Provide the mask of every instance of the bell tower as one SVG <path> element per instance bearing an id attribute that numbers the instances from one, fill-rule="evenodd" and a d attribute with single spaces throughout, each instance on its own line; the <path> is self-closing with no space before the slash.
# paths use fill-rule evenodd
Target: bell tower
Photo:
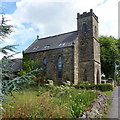
<path id="1" fill-rule="evenodd" d="M 86 83 L 97 84 L 101 83 L 101 72 L 100 55 L 100 48 L 98 36 L 98 17 L 94 14 L 92 9 L 90 9 L 90 12 L 83 12 L 83 14 L 78 13 L 77 16 L 77 21 L 78 39 L 78 77 L 79 83 Z"/>

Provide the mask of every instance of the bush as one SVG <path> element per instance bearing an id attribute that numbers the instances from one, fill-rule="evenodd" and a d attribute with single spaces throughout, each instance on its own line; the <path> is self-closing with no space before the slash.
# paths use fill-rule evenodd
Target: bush
<path id="1" fill-rule="evenodd" d="M 113 86 L 110 84 L 103 84 L 91 85 L 81 84 L 77 84 L 79 85 L 74 85 L 75 88 L 80 89 L 93 90 L 99 90 L 103 92 L 104 91 L 109 91 L 113 90 Z"/>

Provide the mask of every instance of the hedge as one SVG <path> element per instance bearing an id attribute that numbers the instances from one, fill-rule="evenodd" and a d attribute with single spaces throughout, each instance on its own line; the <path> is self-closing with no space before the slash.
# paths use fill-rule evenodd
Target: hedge
<path id="1" fill-rule="evenodd" d="M 79 85 L 75 85 L 73 86 L 77 89 L 81 89 L 92 90 L 99 90 L 103 92 L 104 91 L 109 91 L 113 90 L 113 86 L 110 84 L 99 84 L 95 85 L 91 84 L 92 85 L 82 84 L 77 84 Z"/>

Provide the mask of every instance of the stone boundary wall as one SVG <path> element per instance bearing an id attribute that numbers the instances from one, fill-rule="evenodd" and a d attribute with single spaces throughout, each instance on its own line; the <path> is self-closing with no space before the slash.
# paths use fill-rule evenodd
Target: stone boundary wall
<path id="1" fill-rule="evenodd" d="M 107 105 L 108 107 L 107 103 L 108 97 L 102 93 L 100 92 L 99 91 L 97 99 L 94 100 L 94 101 L 88 108 L 84 113 L 83 111 L 83 114 L 81 118 L 101 118 L 107 109 Z"/>

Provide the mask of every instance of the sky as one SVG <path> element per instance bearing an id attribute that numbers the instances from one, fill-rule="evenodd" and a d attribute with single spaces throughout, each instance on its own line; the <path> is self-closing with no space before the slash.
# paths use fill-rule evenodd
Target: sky
<path id="1" fill-rule="evenodd" d="M 103 35 L 112 36 L 116 38 L 118 38 L 118 0 L 0 0 L 0 8 L 2 8 L 0 12 L 5 15 L 5 17 L 9 20 L 8 23 L 9 24 L 14 26 L 14 32 L 8 37 L 10 38 L 5 39 L 4 45 L 18 45 L 17 47 L 17 51 L 21 52 L 14 57 L 17 58 L 22 58 L 22 51 L 29 47 L 36 39 L 36 38 L 38 34 L 40 39 L 41 38 L 54 35 L 68 32 L 77 30 L 77 13 L 89 12 L 91 8 L 98 17 L 99 23 L 99 35 Z"/>

